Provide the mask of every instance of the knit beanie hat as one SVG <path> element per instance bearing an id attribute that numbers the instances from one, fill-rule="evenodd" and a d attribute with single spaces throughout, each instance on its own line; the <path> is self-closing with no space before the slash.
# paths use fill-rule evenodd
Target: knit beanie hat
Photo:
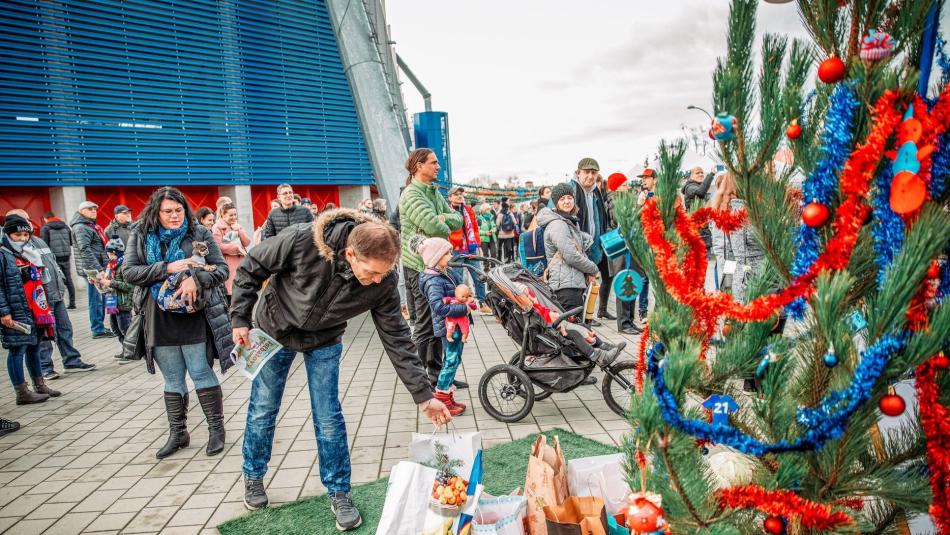
<path id="1" fill-rule="evenodd" d="M 612 192 L 616 191 L 620 186 L 627 182 L 627 178 L 624 174 L 620 173 L 613 173 L 608 177 L 607 182 L 607 189 Z"/>
<path id="2" fill-rule="evenodd" d="M 108 242 L 105 246 L 106 252 L 113 252 L 119 255 L 123 255 L 125 248 L 123 241 L 117 236 L 112 236 Z"/>
<path id="3" fill-rule="evenodd" d="M 575 192 L 574 188 L 571 184 L 567 183 L 559 183 L 553 187 L 551 191 L 551 195 L 550 199 L 552 204 L 556 207 L 558 202 L 560 198 L 566 195 L 574 196 Z"/>
<path id="4" fill-rule="evenodd" d="M 418 247 L 418 251 L 421 256 L 425 266 L 431 268 L 435 266 L 443 256 L 452 251 L 452 245 L 445 238 L 432 237 L 424 240 Z"/>
<path id="5" fill-rule="evenodd" d="M 13 214 L 6 217 L 3 224 L 3 232 L 8 235 L 17 232 L 27 232 L 32 234 L 33 229 L 29 222 L 29 221 L 18 215 Z"/>

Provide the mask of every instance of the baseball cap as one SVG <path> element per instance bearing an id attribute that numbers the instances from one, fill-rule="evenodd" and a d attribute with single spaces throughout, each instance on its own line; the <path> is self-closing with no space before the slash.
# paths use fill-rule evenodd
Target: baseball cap
<path id="1" fill-rule="evenodd" d="M 90 208 L 98 208 L 97 204 L 91 201 L 87 200 L 81 202 L 78 207 L 78 210 L 82 210 Z"/>
<path id="2" fill-rule="evenodd" d="M 598 162 L 592 158 L 588 157 L 580 160 L 577 167 L 578 170 L 594 170 L 598 171 L 600 170 Z"/>
<path id="3" fill-rule="evenodd" d="M 463 187 L 461 186 L 454 186 L 448 190 L 448 195 L 452 195 L 458 192 L 460 192 L 464 193 L 465 191 Z"/>
<path id="4" fill-rule="evenodd" d="M 124 213 L 128 213 L 132 211 L 124 204 L 118 204 L 114 209 L 114 214 L 116 215 Z"/>
<path id="5" fill-rule="evenodd" d="M 646 177 L 655 178 L 655 170 L 649 167 L 646 167 L 641 174 L 637 175 L 638 177 L 642 178 Z"/>
<path id="6" fill-rule="evenodd" d="M 301 199 L 301 204 L 304 205 L 308 205 L 312 204 L 312 200 L 308 197 L 305 197 Z"/>

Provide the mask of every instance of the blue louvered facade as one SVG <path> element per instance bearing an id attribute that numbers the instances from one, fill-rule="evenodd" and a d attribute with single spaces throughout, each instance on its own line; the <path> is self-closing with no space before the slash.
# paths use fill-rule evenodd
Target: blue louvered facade
<path id="1" fill-rule="evenodd" d="M 283 182 L 317 184 L 372 184 L 373 176 L 367 148 L 324 0 L 193 0 L 179 1 L 3 0 L 0 4 L 0 185 L 50 185 L 273 184 Z"/>

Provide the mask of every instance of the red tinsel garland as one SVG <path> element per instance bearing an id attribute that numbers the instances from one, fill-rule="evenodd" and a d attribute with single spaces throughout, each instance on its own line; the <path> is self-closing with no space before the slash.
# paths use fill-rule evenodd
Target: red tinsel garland
<path id="1" fill-rule="evenodd" d="M 918 395 L 920 420 L 926 439 L 928 464 L 931 475 L 930 480 L 933 496 L 929 511 L 940 533 L 950 533 L 950 411 L 939 402 L 940 393 L 936 380 L 938 355 L 917 367 L 916 374 L 916 388 Z"/>
<path id="2" fill-rule="evenodd" d="M 720 508 L 753 508 L 771 515 L 783 517 L 787 519 L 798 518 L 802 527 L 822 531 L 830 530 L 838 526 L 852 524 L 854 519 L 849 515 L 840 511 L 833 511 L 829 505 L 813 502 L 803 498 L 790 490 L 778 490 L 768 491 L 759 486 L 749 485 L 725 488 L 717 492 Z"/>
<path id="3" fill-rule="evenodd" d="M 646 323 L 643 330 L 640 340 L 640 344 L 637 355 L 635 373 L 635 384 L 636 392 L 638 396 L 642 395 L 646 368 L 646 360 L 645 358 L 647 346 L 649 344 L 650 336 L 650 330 L 649 323 Z"/>
<path id="4" fill-rule="evenodd" d="M 705 247 L 698 235 L 698 223 L 711 218 L 724 228 L 733 228 L 745 214 L 729 218 L 712 210 L 702 210 L 691 219 L 678 203 L 674 219 L 676 228 L 688 248 L 683 263 L 692 265 L 677 266 L 675 250 L 664 235 L 666 229 L 654 197 L 644 204 L 641 216 L 644 237 L 654 253 L 658 272 L 671 296 L 678 301 L 691 307 L 696 312 L 696 323 L 707 341 L 714 333 L 718 319 L 723 316 L 746 322 L 765 321 L 775 314 L 778 309 L 801 297 L 808 297 L 814 291 L 813 284 L 819 273 L 825 270 L 841 270 L 847 266 L 865 217 L 870 208 L 864 202 L 875 170 L 883 154 L 888 139 L 900 123 L 902 115 L 895 107 L 901 94 L 895 91 L 888 91 L 877 101 L 873 112 L 874 124 L 864 144 L 855 149 L 846 163 L 839 179 L 845 197 L 836 211 L 832 227 L 834 232 L 825 249 L 807 273 L 798 277 L 786 288 L 776 293 L 760 297 L 744 305 L 736 302 L 731 295 L 721 292 L 706 293 L 697 267 L 705 265 Z"/>

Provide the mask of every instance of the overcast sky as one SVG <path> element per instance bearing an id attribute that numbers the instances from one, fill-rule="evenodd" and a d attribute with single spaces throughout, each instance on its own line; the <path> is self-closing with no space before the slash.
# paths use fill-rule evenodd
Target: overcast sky
<path id="1" fill-rule="evenodd" d="M 712 72 L 717 58 L 725 53 L 728 10 L 727 0 L 477 0 L 388 0 L 386 12 L 397 50 L 431 92 L 434 110 L 448 112 L 454 179 L 462 182 L 484 173 L 501 179 L 512 174 L 553 184 L 572 171 L 581 157 L 592 156 L 599 161 L 603 172 L 629 172 L 655 153 L 660 138 L 682 137 L 681 125 L 708 125 L 708 120 L 699 112 L 685 109 L 691 104 L 711 109 Z M 779 5 L 761 3 L 756 31 L 807 37 L 793 3 Z M 411 114 L 424 110 L 422 99 L 404 76 L 403 92 Z M 691 154 L 692 162 L 710 164 L 710 160 Z"/>

